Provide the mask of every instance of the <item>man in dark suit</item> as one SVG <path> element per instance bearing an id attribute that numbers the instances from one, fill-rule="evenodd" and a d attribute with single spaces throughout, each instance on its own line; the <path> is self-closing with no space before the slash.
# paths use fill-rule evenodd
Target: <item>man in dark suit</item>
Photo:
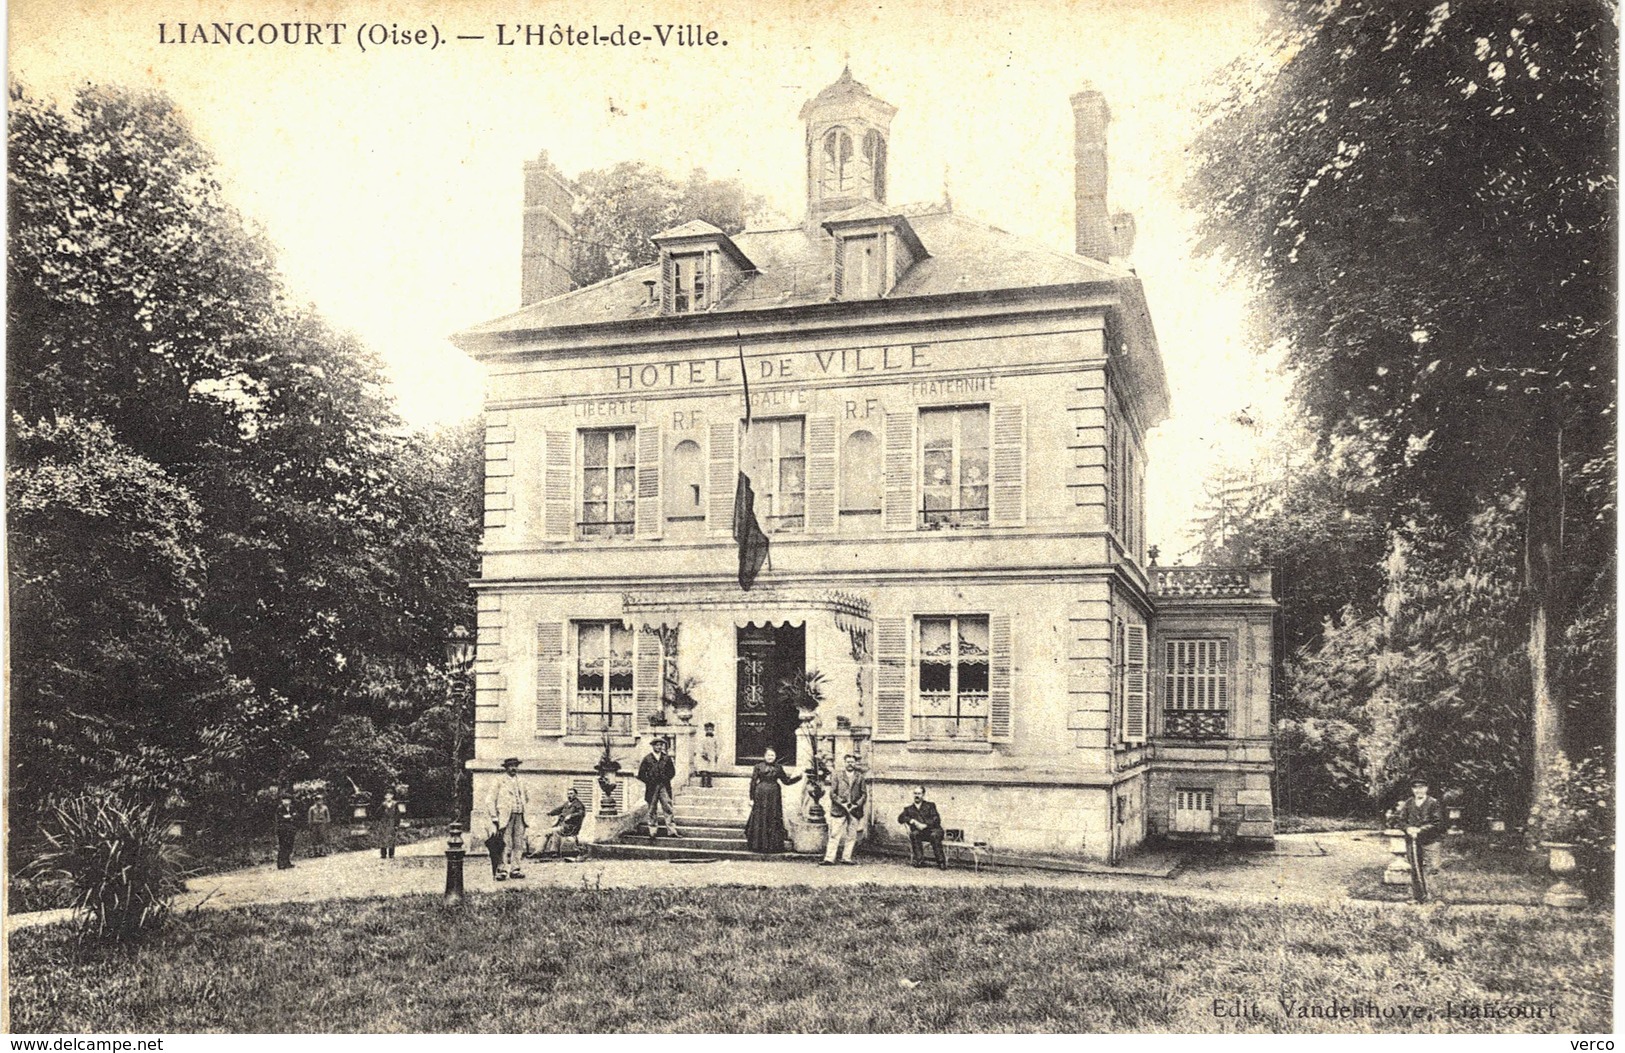
<path id="1" fill-rule="evenodd" d="M 278 845 L 277 858 L 277 869 L 286 869 L 293 868 L 292 855 L 294 849 L 297 826 L 296 814 L 291 796 L 283 795 L 280 800 L 276 815 L 276 832 Z"/>
<path id="2" fill-rule="evenodd" d="M 577 790 L 572 787 L 567 790 L 567 797 L 564 803 L 549 812 L 549 815 L 558 817 L 557 821 L 545 832 L 540 853 L 544 856 L 551 841 L 557 841 L 557 854 L 562 857 L 563 843 L 566 838 L 578 837 L 586 814 L 586 807 L 580 800 Z"/>
<path id="3" fill-rule="evenodd" d="M 1399 825 L 1406 831 L 1407 859 L 1411 866 L 1413 895 L 1417 903 L 1425 902 L 1429 896 L 1426 874 L 1427 869 L 1437 869 L 1437 848 L 1433 847 L 1444 831 L 1443 810 L 1440 801 L 1430 796 L 1426 780 L 1418 778 L 1411 781 L 1412 797 L 1401 802 L 1396 810 Z"/>
<path id="4" fill-rule="evenodd" d="M 652 752 L 644 758 L 639 767 L 637 778 L 644 784 L 647 809 L 647 822 L 651 844 L 655 839 L 661 815 L 664 814 L 667 831 L 671 836 L 680 837 L 674 821 L 672 784 L 676 774 L 674 760 L 668 755 L 666 739 L 656 736 L 651 744 Z"/>
<path id="5" fill-rule="evenodd" d="M 913 803 L 905 808 L 898 816 L 898 821 L 907 828 L 910 840 L 913 866 L 924 867 L 924 846 L 928 841 L 932 846 L 939 869 L 947 869 L 943 842 L 943 831 L 940 815 L 935 804 L 926 800 L 924 786 L 918 786 L 914 788 Z"/>

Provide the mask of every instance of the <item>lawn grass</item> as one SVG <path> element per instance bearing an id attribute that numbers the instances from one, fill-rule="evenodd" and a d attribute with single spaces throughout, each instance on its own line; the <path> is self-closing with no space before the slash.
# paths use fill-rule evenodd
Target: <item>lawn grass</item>
<path id="1" fill-rule="evenodd" d="M 11 1025 L 18 1032 L 470 1032 L 1361 1031 L 1606 1032 L 1611 1027 L 1611 913 L 1599 912 L 1334 909 L 1227 903 L 1159 895 L 1027 888 L 933 889 L 723 886 L 695 889 L 535 889 L 475 895 L 461 911 L 428 896 L 271 906 L 190 914 L 130 951 L 79 946 L 64 926 L 22 930 L 10 937 Z M 1326 1020 L 1285 1017 L 1277 998 L 1320 1004 L 1370 1000 L 1378 1005 L 1515 1002 L 1555 1006 L 1556 1019 L 1483 1021 Z M 1263 1019 L 1216 1018 L 1213 1002 L 1259 1002 Z"/>
<path id="2" fill-rule="evenodd" d="M 1436 902 L 1448 905 L 1540 905 L 1548 888 L 1556 879 L 1547 871 L 1547 855 L 1545 851 L 1531 852 L 1514 843 L 1475 835 L 1444 839 L 1441 870 L 1429 875 L 1429 894 Z M 1355 875 L 1348 889 L 1352 898 L 1407 903 L 1411 898 L 1410 885 L 1383 885 L 1381 867 L 1364 869 Z"/>

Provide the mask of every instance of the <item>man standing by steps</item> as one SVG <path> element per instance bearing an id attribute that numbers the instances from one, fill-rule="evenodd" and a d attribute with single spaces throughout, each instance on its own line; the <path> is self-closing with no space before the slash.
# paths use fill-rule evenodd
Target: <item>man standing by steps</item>
<path id="1" fill-rule="evenodd" d="M 661 814 L 665 816 L 668 833 L 674 837 L 682 837 L 675 826 L 672 785 L 676 774 L 674 760 L 668 755 L 666 739 L 656 736 L 651 743 L 652 752 L 642 760 L 636 777 L 644 784 L 649 836 L 651 844 L 655 840 Z"/>
<path id="2" fill-rule="evenodd" d="M 490 811 L 493 827 L 505 835 L 505 873 L 499 868 L 495 876 L 499 881 L 509 878 L 520 879 L 524 877 L 521 867 L 526 846 L 526 812 L 528 797 L 524 784 L 518 777 L 521 760 L 511 757 L 502 762 L 506 777 L 498 781 L 492 795 Z"/>
<path id="3" fill-rule="evenodd" d="M 867 788 L 855 755 L 849 754 L 844 757 L 844 769 L 836 773 L 832 780 L 828 813 L 828 844 L 822 865 L 833 865 L 838 862 L 856 866 L 854 857 L 856 841 L 861 834 L 867 801 Z"/>

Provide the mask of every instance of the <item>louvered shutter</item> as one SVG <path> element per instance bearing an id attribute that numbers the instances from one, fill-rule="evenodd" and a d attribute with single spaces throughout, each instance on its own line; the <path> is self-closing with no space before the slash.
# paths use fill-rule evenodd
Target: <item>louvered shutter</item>
<path id="1" fill-rule="evenodd" d="M 737 424 L 731 420 L 724 423 L 713 423 L 708 427 L 709 445 L 709 459 L 707 485 L 707 523 L 710 533 L 731 536 L 733 527 L 733 505 L 737 482 L 736 453 Z"/>
<path id="2" fill-rule="evenodd" d="M 1126 648 L 1124 704 L 1124 730 L 1123 737 L 1125 742 L 1143 743 L 1147 736 L 1147 640 L 1145 626 L 1131 624 L 1126 627 Z"/>
<path id="3" fill-rule="evenodd" d="M 915 412 L 910 411 L 898 413 L 886 413 L 884 427 L 884 461 L 885 481 L 883 525 L 886 530 L 913 530 L 916 524 Z"/>
<path id="4" fill-rule="evenodd" d="M 807 430 L 806 524 L 808 532 L 833 532 L 837 525 L 835 489 L 836 485 L 836 421 L 832 415 L 810 415 L 806 418 Z"/>
<path id="5" fill-rule="evenodd" d="M 1011 742 L 1013 721 L 1012 662 L 1012 623 L 1009 614 L 993 614 L 989 622 L 990 649 L 989 690 L 989 719 L 990 739 L 994 742 Z"/>
<path id="6" fill-rule="evenodd" d="M 660 637 L 652 631 L 644 630 L 636 633 L 635 650 L 634 689 L 635 695 L 634 734 L 641 727 L 648 726 L 649 717 L 662 712 L 664 689 L 664 654 Z"/>
<path id="7" fill-rule="evenodd" d="M 992 413 L 993 450 L 991 501 L 991 522 L 995 525 L 1023 525 L 1026 518 L 1025 488 L 1026 484 L 1026 447 L 1025 406 L 1021 404 L 994 405 Z"/>
<path id="8" fill-rule="evenodd" d="M 715 251 L 706 253 L 705 260 L 707 268 L 707 286 L 706 299 L 704 307 L 707 311 L 713 309 L 720 303 L 723 293 L 722 284 L 722 268 L 720 262 L 720 253 Z"/>
<path id="9" fill-rule="evenodd" d="M 675 309 L 676 279 L 676 270 L 674 258 L 667 252 L 661 251 L 661 310 L 663 314 L 669 315 L 674 313 Z"/>
<path id="10" fill-rule="evenodd" d="M 565 693 L 564 644 L 566 623 L 555 621 L 538 622 L 536 633 L 536 655 L 535 676 L 536 718 L 535 729 L 537 734 L 558 735 L 564 732 Z"/>
<path id="11" fill-rule="evenodd" d="M 558 540 L 568 540 L 574 537 L 574 489 L 572 485 L 572 470 L 574 433 L 567 431 L 547 431 L 546 438 L 544 473 L 545 530 L 547 538 Z"/>
<path id="12" fill-rule="evenodd" d="M 909 737 L 909 620 L 905 618 L 881 617 L 875 619 L 875 640 L 878 665 L 877 671 L 874 738 L 878 741 L 906 741 Z"/>
<path id="13" fill-rule="evenodd" d="M 833 298 L 838 300 L 844 296 L 844 256 L 845 252 L 843 240 L 837 236 L 834 240 L 833 285 Z"/>
<path id="14" fill-rule="evenodd" d="M 639 425 L 637 429 L 636 448 L 637 495 L 636 502 L 636 533 L 638 537 L 657 538 L 661 535 L 663 522 L 661 464 L 663 448 L 661 427 L 657 425 Z"/>

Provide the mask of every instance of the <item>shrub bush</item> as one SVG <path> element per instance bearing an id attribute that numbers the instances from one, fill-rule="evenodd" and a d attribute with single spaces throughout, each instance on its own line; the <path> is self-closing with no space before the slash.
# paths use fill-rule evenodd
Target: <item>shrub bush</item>
<path id="1" fill-rule="evenodd" d="M 167 815 L 155 804 L 133 805 L 112 794 L 85 794 L 54 806 L 42 832 L 48 846 L 36 856 L 30 868 L 31 877 L 47 880 L 57 878 L 71 885 L 71 907 L 78 915 L 81 935 L 108 941 L 131 940 L 162 924 L 169 912 L 173 896 L 184 890 L 186 873 L 183 853 L 169 840 Z"/>

